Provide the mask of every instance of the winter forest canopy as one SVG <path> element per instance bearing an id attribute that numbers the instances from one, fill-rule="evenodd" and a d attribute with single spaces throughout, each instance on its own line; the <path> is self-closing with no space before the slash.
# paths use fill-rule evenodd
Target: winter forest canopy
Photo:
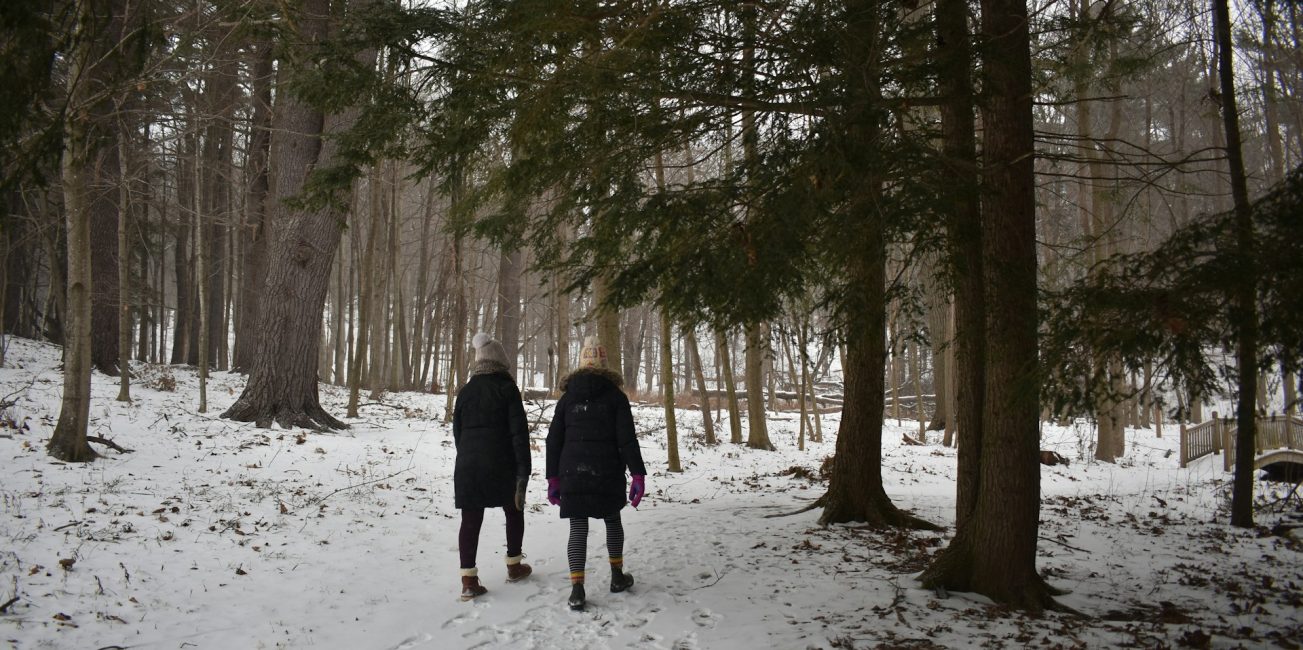
<path id="1" fill-rule="evenodd" d="M 1095 490 L 1142 461 L 1179 474 L 1201 504 L 1198 533 L 1247 546 L 1274 529 L 1283 565 L 1270 606 L 1292 624 L 1252 618 L 1253 636 L 1213 631 L 1251 643 L 1299 638 L 1299 542 L 1303 325 L 1303 7 L 1286 0 L 840 0 L 454 0 L 202 0 L 6 0 L 0 8 L 1 308 L 0 442 L 27 466 L 94 468 L 181 433 L 152 419 L 177 410 L 233 447 L 283 431 L 298 441 L 446 430 L 479 331 L 500 339 L 539 428 L 587 336 L 597 336 L 647 425 L 639 436 L 664 449 L 648 487 L 692 475 L 695 461 L 780 470 L 779 457 L 816 489 L 769 523 L 711 520 L 721 531 L 821 527 L 858 552 L 895 534 L 893 580 L 938 599 L 969 593 L 1007 614 L 1102 618 L 1109 602 L 1072 596 L 1045 565 L 1047 514 L 1064 503 L 1065 460 Z M 902 485 L 901 453 L 949 477 L 934 509 Z M 3 608 L 31 607 L 20 583 L 30 568 L 16 552 L 2 562 L 14 585 Z M 43 353 L 60 360 L 54 397 L 39 399 Z M 1208 647 L 1189 629 L 1132 641 Z M 837 647 L 900 641 L 845 632 Z M 29 496 L 56 486 L 36 469 Z M 109 489 L 77 477 L 86 495 Z M 347 479 L 338 492 L 380 483 Z M 438 491 L 427 511 L 451 509 Z M 1080 643 L 1122 643 L 1104 633 Z M 30 633 L 20 620 L 5 639 Z"/>

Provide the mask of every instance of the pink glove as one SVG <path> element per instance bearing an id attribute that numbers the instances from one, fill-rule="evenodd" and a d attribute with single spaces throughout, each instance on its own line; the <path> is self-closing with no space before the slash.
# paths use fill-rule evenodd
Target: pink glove
<path id="1" fill-rule="evenodd" d="M 636 509 L 640 503 L 645 493 L 645 475 L 632 475 L 629 496 L 630 504 Z"/>
<path id="2" fill-rule="evenodd" d="M 553 505 L 560 505 L 560 490 L 559 477 L 551 477 L 547 479 L 548 484 L 547 495 L 548 502 Z"/>

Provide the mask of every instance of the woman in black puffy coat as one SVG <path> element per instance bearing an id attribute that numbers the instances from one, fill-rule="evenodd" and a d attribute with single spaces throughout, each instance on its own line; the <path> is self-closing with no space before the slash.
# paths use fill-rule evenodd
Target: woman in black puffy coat
<path id="1" fill-rule="evenodd" d="M 581 350 L 581 366 L 562 382 L 563 395 L 556 404 L 547 439 L 547 461 L 548 497 L 551 504 L 560 505 L 560 517 L 570 519 L 568 554 L 572 591 L 568 605 L 577 610 L 585 607 L 584 579 L 589 517 L 603 519 L 606 526 L 609 560 L 612 572 L 610 591 L 623 592 L 633 584 L 632 576 L 623 572 L 623 553 L 624 535 L 620 512 L 626 503 L 626 468 L 632 477 L 628 493 L 629 502 L 636 508 L 645 492 L 645 469 L 636 437 L 630 403 L 621 389 L 622 377 L 605 367 L 605 350 L 590 336 Z"/>
<path id="2" fill-rule="evenodd" d="M 458 542 L 461 566 L 462 599 L 467 600 L 486 593 L 487 589 L 479 583 L 476 565 L 477 546 L 485 508 L 503 508 L 506 520 L 508 582 L 515 582 L 528 576 L 532 571 L 530 566 L 521 562 L 524 527 L 524 494 L 531 468 L 527 423 L 521 395 L 510 373 L 505 353 L 500 343 L 481 333 L 472 338 L 477 356 L 469 380 L 457 395 L 453 418 L 453 432 L 456 449 L 454 477 L 455 506 L 463 512 Z"/>

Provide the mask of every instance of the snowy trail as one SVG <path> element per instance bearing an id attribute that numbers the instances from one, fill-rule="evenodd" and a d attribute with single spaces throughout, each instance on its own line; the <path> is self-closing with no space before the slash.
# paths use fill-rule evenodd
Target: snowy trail
<path id="1" fill-rule="evenodd" d="M 524 550 L 536 573 L 518 584 L 505 583 L 503 518 L 489 510 L 481 537 L 479 568 L 489 594 L 468 603 L 458 600 L 456 533 L 459 520 L 451 498 L 452 442 L 442 418 L 444 397 L 403 393 L 385 396 L 396 408 L 368 406 L 349 431 L 332 434 L 254 428 L 215 417 L 236 396 L 243 378 L 218 372 L 210 388 L 211 413 L 193 413 L 194 374 L 177 367 L 175 393 L 135 386 L 135 403 L 119 404 L 109 378 L 95 376 L 92 431 L 136 450 L 79 467 L 53 462 L 44 452 L 61 391 L 56 349 L 13 339 L 9 368 L 0 369 L 0 394 L 20 391 L 0 436 L 0 601 L 19 598 L 0 618 L 0 641 L 13 648 L 593 648 L 694 649 L 1175 645 L 1208 637 L 1208 647 L 1254 646 L 1303 638 L 1303 553 L 1297 540 L 1228 528 L 1220 512 L 1228 479 L 1212 461 L 1177 469 L 1173 429 L 1162 439 L 1136 431 L 1128 455 L 1118 466 L 1078 463 L 1087 429 L 1046 427 L 1042 446 L 1074 459 L 1072 467 L 1044 467 L 1040 567 L 1055 585 L 1072 591 L 1063 600 L 1092 619 L 1010 616 L 980 598 L 956 593 L 942 600 L 912 579 L 947 538 L 944 534 L 876 532 L 853 526 L 818 527 L 816 511 L 782 517 L 822 494 L 826 483 L 783 474 L 795 465 L 814 472 L 835 447 L 836 416 L 825 417 L 826 440 L 797 451 L 792 414 L 774 414 L 770 427 L 778 452 L 757 452 L 731 445 L 702 447 L 696 411 L 678 411 L 685 473 L 668 475 L 660 408 L 635 409 L 649 470 L 648 496 L 639 510 L 625 509 L 626 565 L 638 582 L 629 593 L 609 594 L 603 524 L 593 523 L 589 543 L 589 609 L 578 613 L 567 609 L 566 524 L 542 499 L 543 425 L 537 432 Z M 894 421 L 884 432 L 884 484 L 897 504 L 943 526 L 952 523 L 955 456 L 950 448 L 901 446 Z M 346 394 L 323 385 L 326 408 L 342 414 Z"/>

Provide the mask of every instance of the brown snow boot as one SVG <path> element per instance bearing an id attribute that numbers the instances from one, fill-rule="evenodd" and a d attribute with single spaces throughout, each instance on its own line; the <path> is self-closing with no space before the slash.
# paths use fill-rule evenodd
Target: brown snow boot
<path id="1" fill-rule="evenodd" d="M 522 563 L 523 554 L 518 556 L 510 556 L 506 558 L 507 566 L 507 582 L 517 582 L 531 575 L 532 571 L 532 567 L 528 564 Z"/>
<path id="2" fill-rule="evenodd" d="M 477 576 L 477 570 L 473 568 L 469 569 L 462 569 L 461 581 L 462 585 L 461 600 L 466 601 L 487 593 L 487 589 L 481 585 Z"/>

